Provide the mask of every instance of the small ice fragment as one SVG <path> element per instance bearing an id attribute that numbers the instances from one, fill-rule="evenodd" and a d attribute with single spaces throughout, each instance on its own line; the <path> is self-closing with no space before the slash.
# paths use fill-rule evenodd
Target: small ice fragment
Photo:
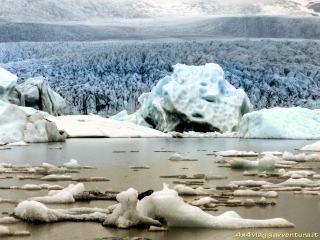
<path id="1" fill-rule="evenodd" d="M 77 160 L 73 159 L 71 159 L 68 163 L 64 163 L 63 166 L 69 169 L 78 169 L 82 167 L 78 164 Z"/>

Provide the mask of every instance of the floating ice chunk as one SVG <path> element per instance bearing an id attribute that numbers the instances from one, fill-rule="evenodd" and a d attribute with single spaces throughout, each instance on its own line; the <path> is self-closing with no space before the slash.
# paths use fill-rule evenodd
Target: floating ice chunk
<path id="1" fill-rule="evenodd" d="M 279 158 L 271 154 L 267 154 L 265 155 L 260 159 L 258 159 L 258 167 L 262 169 L 267 169 L 274 168 L 275 163 L 279 160 Z"/>
<path id="2" fill-rule="evenodd" d="M 159 217 L 159 216 L 156 210 L 156 206 L 154 204 L 152 200 L 154 197 L 163 195 L 178 196 L 178 192 L 172 189 L 169 189 L 168 185 L 164 183 L 163 185 L 163 189 L 161 191 L 157 191 L 153 192 L 150 196 L 147 196 L 140 201 L 139 201 L 137 205 L 137 209 L 140 213 L 144 215 L 152 218 L 156 218 Z"/>
<path id="3" fill-rule="evenodd" d="M 313 178 L 316 179 L 320 179 L 320 174 L 317 174 L 313 175 Z"/>
<path id="4" fill-rule="evenodd" d="M 248 189 L 244 190 L 238 190 L 234 191 L 233 195 L 236 196 L 254 197 L 261 197 L 274 198 L 278 196 L 277 192 L 273 191 L 264 192 L 260 191 L 255 191 Z"/>
<path id="5" fill-rule="evenodd" d="M 204 205 L 210 203 L 211 203 L 211 198 L 209 197 L 203 197 L 205 198 L 201 198 L 197 200 L 192 202 L 191 205 L 198 206 Z"/>
<path id="6" fill-rule="evenodd" d="M 84 192 L 84 185 L 83 183 L 79 183 L 75 185 L 73 184 L 71 184 L 67 187 L 61 190 L 53 190 L 49 191 L 48 195 L 51 196 L 52 196 L 59 193 L 64 192 L 68 192 L 72 195 L 74 196 L 79 194 L 83 192 Z"/>
<path id="7" fill-rule="evenodd" d="M 14 210 L 15 215 L 24 220 L 31 221 L 31 222 L 35 221 L 46 222 L 55 222 L 59 220 L 59 217 L 55 210 L 52 210 L 48 208 L 43 204 L 36 201 L 24 201 L 20 203 L 19 203 L 17 207 Z"/>
<path id="8" fill-rule="evenodd" d="M 271 191 L 278 191 L 276 192 L 283 191 L 300 191 L 303 189 L 300 187 L 295 186 L 293 187 L 285 187 L 282 185 L 277 184 L 273 184 L 271 185 L 263 185 L 262 187 L 263 189 L 267 189 Z"/>
<path id="9" fill-rule="evenodd" d="M 291 178 L 296 179 L 302 178 L 305 176 L 298 174 L 293 174 L 292 173 Z"/>
<path id="10" fill-rule="evenodd" d="M 49 191 L 48 196 L 40 197 L 36 197 L 29 199 L 32 200 L 33 200 L 44 203 L 71 203 L 75 202 L 74 196 L 75 196 L 83 192 L 84 192 L 84 187 L 83 183 L 79 183 L 75 185 L 74 184 L 70 184 L 67 188 L 60 190 L 53 190 Z"/>
<path id="11" fill-rule="evenodd" d="M 9 228 L 6 226 L 1 226 L 0 224 L 0 237 L 5 236 L 9 236 L 10 234 Z"/>
<path id="12" fill-rule="evenodd" d="M 56 166 L 48 163 L 44 163 L 43 162 L 42 167 L 47 168 L 56 168 Z"/>
<path id="13" fill-rule="evenodd" d="M 32 184 L 26 184 L 22 186 L 21 189 L 24 190 L 33 191 L 37 190 L 41 190 L 42 188 L 40 186 Z"/>
<path id="14" fill-rule="evenodd" d="M 174 187 L 174 190 L 178 192 L 179 195 L 207 195 L 208 193 L 202 190 L 193 189 L 193 188 L 180 184 L 179 184 Z"/>
<path id="15" fill-rule="evenodd" d="M 243 203 L 245 207 L 252 207 L 256 205 L 256 204 L 253 199 L 246 199 Z"/>
<path id="16" fill-rule="evenodd" d="M 41 180 L 50 181 L 67 181 L 72 180 L 72 177 L 68 175 L 57 175 L 51 174 L 53 175 L 48 175 L 44 177 L 41 178 Z"/>
<path id="17" fill-rule="evenodd" d="M 281 183 L 279 183 L 279 185 L 288 186 L 292 186 L 309 187 L 313 187 L 320 186 L 320 180 L 318 181 L 313 181 L 309 179 L 306 178 L 294 179 L 291 178 Z"/>
<path id="18" fill-rule="evenodd" d="M 17 219 L 13 217 L 2 217 L 4 218 L 0 218 L 0 224 L 14 224 L 20 221 L 18 220 L 20 219 Z"/>
<path id="19" fill-rule="evenodd" d="M 307 145 L 301 148 L 300 150 L 307 151 L 320 151 L 320 141 L 318 141 L 312 144 L 308 145 Z"/>
<path id="20" fill-rule="evenodd" d="M 259 156 L 259 153 L 258 153 L 251 151 L 244 151 L 232 150 L 229 150 L 225 151 L 221 151 L 217 152 L 217 155 L 225 157 L 252 157 Z"/>
<path id="21" fill-rule="evenodd" d="M 138 193 L 135 189 L 131 188 L 126 191 L 121 192 L 117 196 L 117 200 L 120 202 L 114 210 L 112 214 L 107 216 L 103 224 L 108 226 L 113 225 L 119 228 L 127 228 L 140 225 L 149 225 L 161 226 L 161 223 L 158 221 L 143 215 L 137 209 L 138 197 Z"/>
<path id="22" fill-rule="evenodd" d="M 92 221 L 103 222 L 107 215 L 103 212 L 99 212 L 99 210 L 85 214 L 89 211 L 84 211 L 84 213 L 78 209 L 78 210 L 55 209 L 51 209 L 47 207 L 42 203 L 35 201 L 31 200 L 27 200 L 20 203 L 18 205 L 14 210 L 14 214 L 20 218 L 26 221 L 35 222 L 46 222 L 71 221 Z"/>
<path id="23" fill-rule="evenodd" d="M 269 185 L 273 183 L 271 183 L 266 181 L 262 181 L 248 180 L 244 180 L 240 181 L 232 181 L 231 184 L 234 184 L 238 186 L 255 187 L 260 187 L 264 185 Z"/>
<path id="24" fill-rule="evenodd" d="M 213 216 L 204 212 L 196 206 L 192 206 L 184 202 L 182 198 L 178 197 L 168 196 L 161 196 L 153 198 L 156 206 L 157 206 L 157 210 L 162 217 L 164 217 L 169 227 L 195 227 L 218 228 L 241 228 L 264 227 L 293 227 L 294 225 L 286 220 L 281 218 L 270 219 L 266 220 L 261 220 L 245 219 L 241 218 L 238 214 L 232 211 L 227 212 L 218 216 Z"/>
<path id="25" fill-rule="evenodd" d="M 197 159 L 188 157 L 185 157 L 178 153 L 174 153 L 169 159 L 171 161 L 198 161 Z"/>
<path id="26" fill-rule="evenodd" d="M 73 159 L 71 159 L 68 163 L 64 163 L 63 166 L 69 169 L 78 169 L 82 167 L 78 164 L 77 160 Z"/>
<path id="27" fill-rule="evenodd" d="M 254 168 L 258 167 L 258 161 L 253 161 L 245 159 L 237 158 L 232 159 L 230 162 L 229 161 L 231 168 L 237 168 L 235 169 L 242 168 Z"/>
<path id="28" fill-rule="evenodd" d="M 288 176 L 290 177 L 294 175 L 299 175 L 303 177 L 308 177 L 313 175 L 317 173 L 316 172 L 308 170 L 298 170 L 294 171 L 290 171 L 286 172 L 283 176 Z"/>
<path id="29" fill-rule="evenodd" d="M 278 160 L 278 157 L 274 156 L 270 154 L 268 154 L 257 160 L 250 160 L 238 158 L 235 158 L 230 161 L 231 168 L 255 168 L 266 169 L 270 169 L 274 168 L 275 164 Z"/>
<path id="30" fill-rule="evenodd" d="M 204 179 L 207 180 L 217 180 L 229 178 L 226 176 L 217 175 L 207 174 L 209 175 L 205 175 Z"/>
<path id="31" fill-rule="evenodd" d="M 293 161 L 279 160 L 275 165 L 275 167 L 281 167 L 285 168 L 292 167 L 294 165 L 298 164 L 298 162 Z"/>
<path id="32" fill-rule="evenodd" d="M 305 158 L 306 157 L 304 153 L 299 154 L 295 155 L 289 152 L 284 152 L 282 157 L 284 160 L 291 161 L 302 162 L 306 161 Z"/>
<path id="33" fill-rule="evenodd" d="M 284 153 L 277 151 L 265 151 L 260 153 L 263 155 L 268 155 L 266 154 L 271 155 L 269 154 L 274 155 L 281 155 Z"/>
<path id="34" fill-rule="evenodd" d="M 306 156 L 305 155 L 305 160 L 311 162 L 320 162 L 320 154 L 314 153 L 315 154 L 310 154 Z"/>
<path id="35" fill-rule="evenodd" d="M 250 172 L 248 171 L 244 171 L 243 176 L 255 176 L 259 173 L 255 171 Z"/>

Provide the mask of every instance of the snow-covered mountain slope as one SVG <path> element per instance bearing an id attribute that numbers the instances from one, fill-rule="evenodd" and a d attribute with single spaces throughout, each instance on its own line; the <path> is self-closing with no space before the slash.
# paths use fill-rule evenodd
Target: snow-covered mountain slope
<path id="1" fill-rule="evenodd" d="M 62 0 L 0 0 L 0 19 L 12 21 L 32 22 L 73 21 L 99 20 L 111 18 L 141 18 L 166 17 L 188 16 L 186 17 L 199 16 L 226 15 L 250 15 L 254 14 L 263 15 L 319 15 L 319 7 L 320 1 L 304 0 L 258 0 L 254 1 L 250 0 L 158 0 L 70 0 Z"/>
<path id="2" fill-rule="evenodd" d="M 128 20 L 119 20 L 96 25 L 64 24 L 30 23 L 0 22 L 0 42 L 19 42 L 23 41 L 36 42 L 65 41 L 91 41 L 112 40 L 116 41 L 127 40 L 167 41 L 188 40 L 198 40 L 218 38 L 264 38 L 309 39 L 320 39 L 320 21 L 317 17 L 259 16 L 234 16 L 232 17 L 217 17 L 184 19 L 178 18 L 174 20 L 144 19 L 132 19 L 128 25 Z"/>

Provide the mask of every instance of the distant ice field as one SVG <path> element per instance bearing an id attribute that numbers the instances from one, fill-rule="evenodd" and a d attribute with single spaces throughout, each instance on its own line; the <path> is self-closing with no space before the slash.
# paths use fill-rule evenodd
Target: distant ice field
<path id="1" fill-rule="evenodd" d="M 28 41 L 34 42 L 69 41 L 91 41 L 114 40 L 118 41 L 129 40 L 138 40 L 157 41 L 162 39 L 183 40 L 198 40 L 211 38 L 271 38 L 320 39 L 320 17 L 292 16 L 263 16 L 255 15 L 223 16 L 180 17 L 158 18 L 115 19 L 111 18 L 80 22 L 76 21 L 38 22 L 26 22 L 2 20 L 0 14 L 0 42 L 15 42 Z"/>

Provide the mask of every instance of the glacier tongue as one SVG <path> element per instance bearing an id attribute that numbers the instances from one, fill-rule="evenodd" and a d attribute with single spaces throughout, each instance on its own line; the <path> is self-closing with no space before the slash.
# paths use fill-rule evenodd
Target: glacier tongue
<path id="1" fill-rule="evenodd" d="M 173 75 L 162 78 L 150 93 L 145 93 L 140 96 L 139 100 L 141 107 L 135 114 L 126 116 L 124 115 L 115 117 L 118 119 L 137 123 L 138 124 L 149 125 L 164 132 L 175 131 L 181 132 L 191 130 L 202 132 L 213 131 L 225 132 L 228 131 L 236 131 L 243 115 L 252 111 L 252 106 L 248 97 L 242 89 L 237 89 L 224 79 L 224 72 L 219 65 L 213 63 L 209 63 L 202 66 L 189 66 L 182 64 L 175 65 Z M 141 116 L 145 122 L 141 121 Z"/>

